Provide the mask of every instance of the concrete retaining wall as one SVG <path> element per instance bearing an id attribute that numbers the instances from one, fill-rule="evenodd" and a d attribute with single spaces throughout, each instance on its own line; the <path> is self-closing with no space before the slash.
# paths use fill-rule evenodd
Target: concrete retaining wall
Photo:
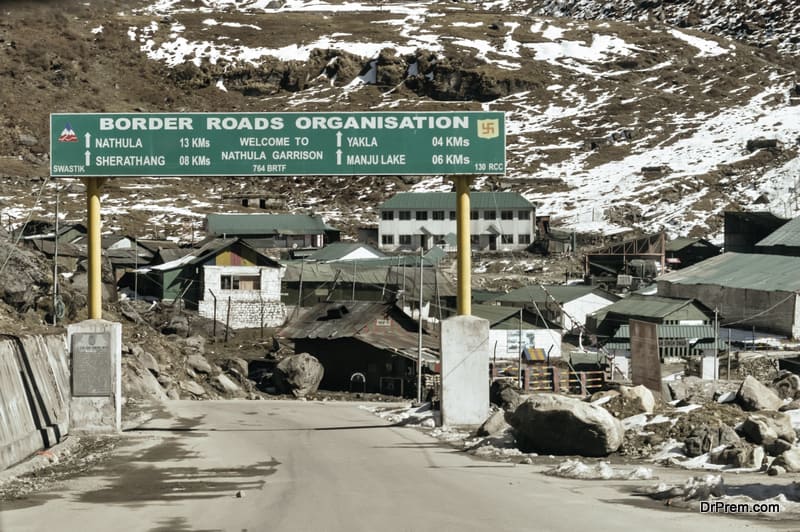
<path id="1" fill-rule="evenodd" d="M 4 335 L 0 337 L 0 470 L 16 464 L 37 451 L 47 448 L 61 441 L 68 431 L 70 387 L 68 352 L 65 334 L 41 336 L 37 335 L 20 337 Z"/>

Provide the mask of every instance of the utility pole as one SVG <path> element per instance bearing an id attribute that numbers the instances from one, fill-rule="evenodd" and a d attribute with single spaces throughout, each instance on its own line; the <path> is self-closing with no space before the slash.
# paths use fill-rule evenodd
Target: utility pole
<path id="1" fill-rule="evenodd" d="M 55 214 L 55 227 L 54 250 L 53 273 L 53 326 L 57 325 L 58 303 L 58 254 L 59 232 L 59 214 L 60 186 L 57 186 L 56 191 Z"/>
<path id="2" fill-rule="evenodd" d="M 420 252 L 419 298 L 418 331 L 418 349 L 417 372 L 417 403 L 420 404 L 422 396 L 422 345 L 423 341 L 422 318 L 423 292 L 423 250 L 421 247 Z"/>
<path id="3" fill-rule="evenodd" d="M 719 348 L 718 350 L 719 334 L 718 311 L 718 307 L 715 307 L 714 314 L 714 374 L 714 380 L 716 381 L 718 378 L 719 369 L 718 366 Z"/>
<path id="4" fill-rule="evenodd" d="M 519 311 L 518 338 L 518 382 L 521 390 L 523 387 L 523 372 L 522 368 L 523 364 L 523 359 L 522 334 L 522 320 L 523 310 L 522 307 Z"/>

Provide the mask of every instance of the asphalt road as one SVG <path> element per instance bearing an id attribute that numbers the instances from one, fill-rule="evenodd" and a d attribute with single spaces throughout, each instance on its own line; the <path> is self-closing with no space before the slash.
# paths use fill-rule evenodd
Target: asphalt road
<path id="1" fill-rule="evenodd" d="M 1 532 L 46 531 L 152 531 L 319 532 L 470 531 L 653 531 L 770 530 L 768 523 L 659 508 L 657 503 L 630 495 L 631 488 L 643 483 L 616 481 L 583 481 L 542 476 L 533 466 L 481 461 L 447 446 L 413 428 L 394 427 L 352 403 L 320 403 L 289 401 L 175 401 L 140 430 L 126 433 L 112 457 L 88 473 L 24 501 L 5 505 L 0 512 Z"/>

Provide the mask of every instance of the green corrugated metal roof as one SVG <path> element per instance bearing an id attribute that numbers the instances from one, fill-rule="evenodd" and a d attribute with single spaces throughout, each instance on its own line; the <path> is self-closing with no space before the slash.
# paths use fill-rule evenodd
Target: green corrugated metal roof
<path id="1" fill-rule="evenodd" d="M 760 254 L 750 254 L 729 252 L 706 260 L 686 268 L 672 272 L 658 278 L 658 281 L 686 285 L 702 284 L 759 290 L 791 292 L 800 289 L 800 257 Z"/>
<path id="2" fill-rule="evenodd" d="M 519 309 L 514 307 L 505 307 L 497 305 L 483 305 L 477 304 L 471 306 L 471 315 L 488 320 L 491 328 L 502 321 L 511 317 L 514 317 L 515 326 L 517 329 L 519 320 L 515 318 L 519 315 Z"/>
<path id="3" fill-rule="evenodd" d="M 703 239 L 698 238 L 680 237 L 666 242 L 665 247 L 665 251 L 677 251 L 681 250 L 698 242 Z"/>
<path id="4" fill-rule="evenodd" d="M 500 296 L 495 300 L 507 302 L 529 303 L 533 301 L 537 303 L 546 302 L 550 300 L 539 285 L 532 285 L 514 290 L 504 295 Z M 581 297 L 587 294 L 598 291 L 596 287 L 585 285 L 554 285 L 545 287 L 547 291 L 554 299 L 560 303 L 565 303 Z M 616 297 L 608 293 L 608 298 L 612 300 Z"/>
<path id="5" fill-rule="evenodd" d="M 208 214 L 207 219 L 207 229 L 210 234 L 221 235 L 292 234 L 296 235 L 305 234 L 322 234 L 328 227 L 321 217 L 306 215 L 276 214 Z"/>
<path id="6" fill-rule="evenodd" d="M 800 246 L 800 216 L 791 220 L 757 243 L 756 246 Z"/>
<path id="7" fill-rule="evenodd" d="M 621 299 L 599 311 L 598 314 L 606 315 L 612 313 L 628 316 L 634 316 L 654 318 L 664 318 L 688 305 L 693 304 L 693 300 L 668 298 L 656 296 L 648 296 L 636 294 L 631 294 L 628 297 Z"/>
<path id="8" fill-rule="evenodd" d="M 684 338 L 688 339 L 707 338 L 714 338 L 714 329 L 713 325 L 687 325 L 665 324 L 657 324 L 657 334 L 659 338 Z M 630 326 L 627 324 L 623 324 L 619 328 L 613 338 L 615 339 L 630 338 Z"/>
<path id="9" fill-rule="evenodd" d="M 452 210 L 456 209 L 456 194 L 452 192 L 427 192 L 423 193 L 406 192 L 397 194 L 382 204 L 380 209 L 399 209 L 420 210 L 431 209 Z M 470 209 L 496 209 L 511 208 L 521 209 L 534 208 L 533 204 L 517 193 L 509 192 L 470 192 Z"/>
<path id="10" fill-rule="evenodd" d="M 322 248 L 309 255 L 308 259 L 323 262 L 339 260 L 351 253 L 361 248 L 365 248 L 376 257 L 385 257 L 385 254 L 369 245 L 361 243 L 345 242 L 334 242 Z"/>
<path id="11" fill-rule="evenodd" d="M 714 329 L 713 325 L 687 325 L 659 324 L 657 327 L 657 335 L 659 339 L 686 339 L 687 341 L 698 340 L 703 340 L 697 344 L 709 347 L 713 347 Z M 603 346 L 607 349 L 624 349 L 630 347 L 630 330 L 629 325 L 625 324 L 620 326 L 614 336 Z M 722 338 L 718 337 L 717 342 L 719 348 L 724 349 L 727 347 L 725 342 Z"/>
<path id="12" fill-rule="evenodd" d="M 296 283 L 300 281 L 301 275 L 304 282 L 309 283 L 332 283 L 334 279 L 343 284 L 353 283 L 354 276 L 357 283 L 370 285 L 380 290 L 386 285 L 405 286 L 407 295 L 418 294 L 419 290 L 417 282 L 419 260 L 417 256 L 417 268 L 409 267 L 405 268 L 385 262 L 378 266 L 363 264 L 378 261 L 386 261 L 390 259 L 369 259 L 365 261 L 355 261 L 318 263 L 299 261 L 281 261 L 286 268 L 282 281 L 288 283 Z M 456 288 L 452 281 L 441 271 L 432 272 L 429 267 L 423 274 L 423 288 L 428 297 L 435 297 L 437 293 L 441 298 L 456 295 Z"/>

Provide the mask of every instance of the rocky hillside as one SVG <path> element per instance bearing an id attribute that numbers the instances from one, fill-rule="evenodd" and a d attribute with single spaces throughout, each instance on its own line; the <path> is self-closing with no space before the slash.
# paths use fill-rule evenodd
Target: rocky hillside
<path id="1" fill-rule="evenodd" d="M 89 3 L 66 0 L 6 4 L 0 23 L 0 177 L 0 225 L 14 225 L 29 216 L 53 219 L 56 187 L 71 186 L 61 194 L 61 211 L 68 221 L 83 219 L 82 184 L 72 180 L 48 181 L 48 117 L 51 112 L 370 110 L 504 110 L 507 124 L 507 176 L 478 178 L 476 186 L 482 190 L 511 189 L 523 193 L 559 224 L 581 231 L 667 230 L 674 235 L 719 235 L 723 209 L 770 209 L 783 216 L 796 214 L 800 110 L 792 29 L 798 8 L 778 2 L 730 2 L 720 9 L 691 2 L 617 2 L 404 2 L 204 1 L 173 0 Z M 277 198 L 289 212 L 318 212 L 345 229 L 376 222 L 376 204 L 398 190 L 444 190 L 451 186 L 442 176 L 421 177 L 283 178 L 212 178 L 152 179 L 112 179 L 103 199 L 105 228 L 143 236 L 171 233 L 190 241 L 205 213 L 231 209 L 225 199 L 247 194 Z M 41 188 L 41 200 L 30 211 Z"/>
<path id="2" fill-rule="evenodd" d="M 690 28 L 740 41 L 761 48 L 769 47 L 788 54 L 800 54 L 800 37 L 797 33 L 797 28 L 800 23 L 800 6 L 795 2 L 783 0 L 759 1 L 726 0 L 722 1 L 660 0 L 637 2 L 622 1 L 602 2 L 587 0 L 545 0 L 529 2 L 530 14 L 539 16 L 566 17 L 589 20 L 611 20 L 637 22 L 653 20 L 681 28 Z"/>

